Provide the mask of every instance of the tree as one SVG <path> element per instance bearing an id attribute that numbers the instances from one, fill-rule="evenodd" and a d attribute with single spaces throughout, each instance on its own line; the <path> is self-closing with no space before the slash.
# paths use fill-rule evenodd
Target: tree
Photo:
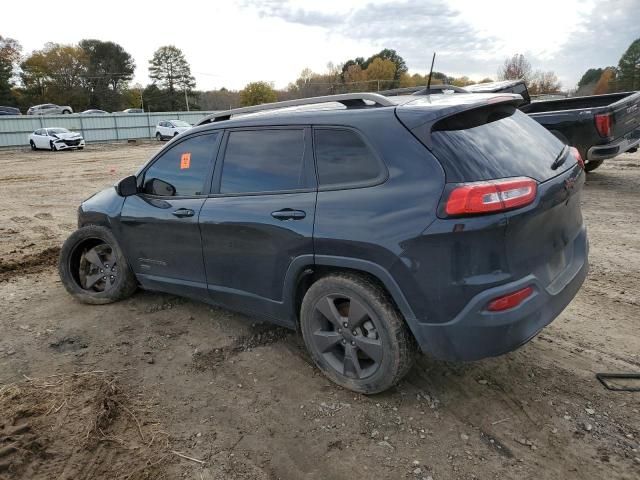
<path id="1" fill-rule="evenodd" d="M 12 91 L 14 85 L 13 78 L 14 70 L 19 59 L 21 50 L 20 44 L 15 40 L 11 38 L 5 38 L 0 35 L 0 104 L 8 105 L 6 104 L 14 105 L 16 100 Z"/>
<path id="2" fill-rule="evenodd" d="M 85 79 L 87 68 L 87 57 L 83 49 L 74 45 L 64 45 L 53 43 L 46 43 L 44 49 L 35 51 L 21 63 L 21 78 L 26 96 L 31 102 L 51 102 L 66 105 L 70 105 L 75 109 L 80 109 L 87 106 L 87 100 Z"/>
<path id="3" fill-rule="evenodd" d="M 531 77 L 528 87 L 529 93 L 533 95 L 537 95 L 554 93 L 558 93 L 561 89 L 561 85 L 556 75 L 553 71 L 543 71 L 537 70 Z"/>
<path id="4" fill-rule="evenodd" d="M 183 103 L 177 92 L 188 91 L 196 87 L 195 80 L 191 73 L 190 66 L 181 50 L 173 45 L 161 47 L 155 51 L 153 57 L 149 62 L 149 76 L 152 80 L 154 84 L 166 90 L 170 98 L 171 108 L 173 110 Z"/>
<path id="5" fill-rule="evenodd" d="M 467 76 L 461 76 L 463 77 L 453 78 L 450 83 L 450 84 L 454 86 L 463 87 L 475 84 L 474 80 L 470 80 Z"/>
<path id="6" fill-rule="evenodd" d="M 247 106 L 258 105 L 264 103 L 268 103 L 277 101 L 277 95 L 271 84 L 260 81 L 258 82 L 253 82 L 246 85 L 244 89 L 240 91 L 240 102 L 242 106 Z"/>
<path id="7" fill-rule="evenodd" d="M 590 68 L 585 72 L 581 78 L 578 83 L 578 88 L 583 87 L 587 85 L 597 83 L 601 76 L 603 72 L 603 68 Z"/>
<path id="8" fill-rule="evenodd" d="M 498 71 L 498 78 L 501 80 L 514 80 L 523 79 L 528 85 L 532 72 L 531 65 L 522 54 L 516 54 L 509 58 L 505 59 L 503 66 Z"/>
<path id="9" fill-rule="evenodd" d="M 613 68 L 606 68 L 601 75 L 597 83 L 593 92 L 594 95 L 597 95 L 609 93 L 614 87 L 614 81 L 616 84 L 616 70 Z"/>
<path id="10" fill-rule="evenodd" d="M 105 42 L 98 40 L 88 39 L 80 41 L 79 45 L 87 57 L 87 69 L 85 75 L 85 81 L 89 94 L 89 104 L 109 110 L 115 110 L 122 107 L 122 94 L 127 84 L 133 77 L 135 66 L 132 56 L 120 45 L 109 41 Z"/>
<path id="11" fill-rule="evenodd" d="M 380 58 L 375 58 L 368 66 L 365 71 L 366 76 L 369 81 L 369 87 L 374 89 L 387 88 L 393 87 L 393 81 L 395 80 L 396 70 L 396 65 L 392 60 Z M 376 83 L 372 81 L 379 81 Z"/>
<path id="12" fill-rule="evenodd" d="M 617 79 L 616 83 L 618 91 L 630 91 L 640 89 L 640 38 L 631 43 L 631 44 L 620 59 L 618 66 Z"/>

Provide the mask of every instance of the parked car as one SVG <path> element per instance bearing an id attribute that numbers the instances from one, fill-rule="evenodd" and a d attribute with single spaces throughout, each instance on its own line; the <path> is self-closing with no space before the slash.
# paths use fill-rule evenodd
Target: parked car
<path id="1" fill-rule="evenodd" d="M 192 125 L 184 121 L 180 120 L 170 120 L 166 121 L 162 121 L 157 124 L 155 136 L 158 141 L 167 139 L 172 138 L 192 128 Z"/>
<path id="2" fill-rule="evenodd" d="M 507 91 L 522 94 L 524 101 L 519 108 L 565 143 L 576 147 L 586 162 L 586 171 L 592 171 L 599 167 L 605 159 L 613 158 L 623 153 L 636 151 L 640 142 L 640 92 L 628 92 L 556 99 L 531 101 L 524 80 L 483 84 L 466 87 L 470 92 Z"/>
<path id="3" fill-rule="evenodd" d="M 27 115 L 50 115 L 65 114 L 69 114 L 73 113 L 73 109 L 69 106 L 60 106 L 53 104 L 43 104 L 30 107 L 27 112 Z"/>
<path id="4" fill-rule="evenodd" d="M 21 115 L 21 113 L 19 109 L 14 107 L 2 106 L 0 106 L 0 115 Z"/>
<path id="5" fill-rule="evenodd" d="M 509 352 L 530 340 L 570 303 L 586 277 L 588 244 L 580 204 L 585 176 L 581 156 L 516 108 L 522 97 L 510 94 L 409 96 L 387 97 L 371 93 L 338 95 L 241 108 L 213 114 L 165 146 L 135 174 L 84 201 L 78 209 L 78 229 L 63 244 L 59 264 L 60 277 L 68 292 L 81 302 L 100 305 L 129 297 L 139 287 L 181 295 L 240 311 L 295 329 L 299 328 L 314 362 L 331 380 L 356 392 L 381 392 L 398 382 L 410 367 L 417 347 L 437 358 L 451 361 L 474 360 Z"/>
<path id="6" fill-rule="evenodd" d="M 72 132 L 65 128 L 54 127 L 56 128 L 44 128 L 36 130 L 29 136 L 29 143 L 32 150 L 47 149 L 54 151 L 70 149 L 76 148 L 82 150 L 85 146 L 85 141 L 81 134 L 76 132 Z"/>
<path id="7" fill-rule="evenodd" d="M 122 111 L 122 113 L 144 113 L 144 109 L 138 108 L 130 108 Z"/>
<path id="8" fill-rule="evenodd" d="M 89 109 L 79 113 L 83 115 L 103 114 L 109 114 L 109 112 L 103 110 L 97 109 Z"/>

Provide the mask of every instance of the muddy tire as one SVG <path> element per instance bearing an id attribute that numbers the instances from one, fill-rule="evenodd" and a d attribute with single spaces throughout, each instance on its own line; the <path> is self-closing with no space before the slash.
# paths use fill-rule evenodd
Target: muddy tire
<path id="1" fill-rule="evenodd" d="M 76 230 L 63 244 L 59 259 L 59 274 L 63 284 L 68 292 L 80 302 L 90 304 L 105 304 L 122 300 L 132 295 L 138 286 L 134 275 L 127 263 L 122 251 L 110 230 L 101 226 L 89 225 Z"/>
<path id="2" fill-rule="evenodd" d="M 302 333 L 307 349 L 318 368 L 332 381 L 345 388 L 364 394 L 375 394 L 388 389 L 394 385 L 408 372 L 416 356 L 416 344 L 401 315 L 391 301 L 386 291 L 376 283 L 366 277 L 353 274 L 332 274 L 318 280 L 309 288 L 302 302 L 300 320 Z"/>
<path id="3" fill-rule="evenodd" d="M 604 160 L 592 160 L 585 163 L 585 170 L 586 172 L 590 172 L 596 169 L 602 165 L 604 161 Z"/>

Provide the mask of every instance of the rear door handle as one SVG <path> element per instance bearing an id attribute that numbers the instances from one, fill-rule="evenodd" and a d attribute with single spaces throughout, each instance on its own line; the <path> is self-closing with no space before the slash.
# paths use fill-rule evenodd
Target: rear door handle
<path id="1" fill-rule="evenodd" d="M 194 216 L 195 213 L 194 210 L 183 208 L 181 208 L 173 212 L 173 215 L 179 218 L 190 217 Z"/>
<path id="2" fill-rule="evenodd" d="M 306 214 L 304 211 L 291 209 L 290 208 L 286 208 L 281 210 L 272 212 L 271 214 L 273 218 L 280 220 L 298 220 L 306 218 Z"/>

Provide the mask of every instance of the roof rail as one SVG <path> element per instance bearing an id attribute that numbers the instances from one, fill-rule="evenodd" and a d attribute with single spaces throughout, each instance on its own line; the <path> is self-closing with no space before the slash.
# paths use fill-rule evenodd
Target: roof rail
<path id="1" fill-rule="evenodd" d="M 365 101 L 370 101 L 379 106 L 395 106 L 396 104 L 380 94 L 364 92 L 366 93 L 354 93 L 323 96 L 283 101 L 252 106 L 237 108 L 219 112 L 206 116 L 196 124 L 197 126 L 209 123 L 228 120 L 234 115 L 245 114 L 297 106 L 318 104 L 336 102 L 343 104 L 348 108 L 362 108 L 368 106 Z"/>

